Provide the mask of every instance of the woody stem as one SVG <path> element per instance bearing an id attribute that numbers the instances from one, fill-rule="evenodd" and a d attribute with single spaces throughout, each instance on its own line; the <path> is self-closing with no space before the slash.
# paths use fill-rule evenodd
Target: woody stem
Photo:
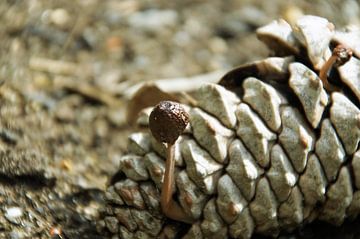
<path id="1" fill-rule="evenodd" d="M 333 54 L 325 63 L 322 67 L 319 73 L 319 77 L 323 83 L 325 89 L 326 89 L 330 91 L 336 90 L 335 89 L 329 82 L 327 78 L 328 73 L 336 61 L 337 57 L 337 56 Z"/>
<path id="2" fill-rule="evenodd" d="M 174 148 L 174 144 L 167 144 L 167 155 L 165 171 L 164 180 L 162 187 L 161 196 L 161 207 L 164 214 L 168 217 L 174 220 L 181 221 L 186 223 L 190 223 L 193 221 L 184 211 L 178 203 L 174 201 L 172 197 L 173 193 L 173 189 L 175 169 Z"/>

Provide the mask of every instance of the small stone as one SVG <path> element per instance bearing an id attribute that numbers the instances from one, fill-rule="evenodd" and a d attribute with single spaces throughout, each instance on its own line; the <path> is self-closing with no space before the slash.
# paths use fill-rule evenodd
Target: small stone
<path id="1" fill-rule="evenodd" d="M 26 238 L 26 236 L 23 232 L 16 230 L 14 230 L 10 232 L 10 239 L 21 239 Z"/>
<path id="2" fill-rule="evenodd" d="M 178 19 L 178 15 L 176 11 L 171 10 L 149 9 L 150 10 L 140 11 L 135 13 L 130 16 L 128 20 L 129 25 L 133 28 L 137 28 L 146 31 L 157 32 L 161 31 L 165 28 L 174 26 L 177 23 Z"/>
<path id="3" fill-rule="evenodd" d="M 227 42 L 226 40 L 220 37 L 212 37 L 209 42 L 209 47 L 213 53 L 220 54 L 224 54 L 228 51 L 228 47 Z"/>
<path id="4" fill-rule="evenodd" d="M 241 7 L 234 12 L 239 15 L 239 22 L 243 22 L 249 25 L 250 26 L 258 27 L 263 25 L 269 22 L 269 15 L 265 13 L 265 8 L 258 7 L 254 5 L 250 4 L 246 4 L 241 6 L 239 6 Z"/>
<path id="5" fill-rule="evenodd" d="M 219 85 L 207 83 L 200 87 L 195 93 L 195 99 L 196 97 L 198 107 L 213 115 L 223 123 L 226 127 L 230 128 L 234 128 L 236 124 L 236 120 L 235 111 L 236 107 L 240 102 L 239 98 L 235 94 L 231 92 L 226 90 L 226 89 Z"/>
<path id="6" fill-rule="evenodd" d="M 190 119 L 193 131 L 193 134 L 198 143 L 208 151 L 214 158 L 214 159 L 220 163 L 224 163 L 227 156 L 227 148 L 230 140 L 233 136 L 234 132 L 225 127 L 215 118 L 204 112 L 198 108 L 193 108 L 190 112 Z"/>
<path id="7" fill-rule="evenodd" d="M 56 25 L 62 28 L 67 27 L 69 23 L 71 20 L 71 18 L 69 14 L 66 9 L 60 8 L 59 8 L 52 11 L 51 12 L 50 16 L 50 20 Z"/>
<path id="8" fill-rule="evenodd" d="M 281 12 L 281 16 L 283 16 L 286 21 L 292 26 L 295 25 L 296 21 L 301 17 L 305 14 L 304 13 L 302 7 L 298 6 L 294 4 L 288 4 Z"/>
<path id="9" fill-rule="evenodd" d="M 241 103 L 237 109 L 236 113 L 239 123 L 237 130 L 237 134 L 241 139 L 254 156 L 256 161 L 260 166 L 265 167 L 269 166 L 270 156 L 270 150 L 272 146 L 275 142 L 277 136 L 268 129 L 262 121 L 250 108 L 247 104 Z"/>
<path id="10" fill-rule="evenodd" d="M 20 222 L 20 220 L 23 215 L 23 213 L 22 208 L 18 207 L 11 207 L 6 209 L 5 214 L 6 219 L 15 224 L 19 224 Z"/>
<path id="11" fill-rule="evenodd" d="M 304 109 L 306 117 L 311 124 L 313 128 L 317 128 L 320 121 L 325 108 L 328 102 L 328 97 L 323 87 L 322 82 L 318 76 L 304 65 L 300 63 L 293 63 L 289 65 L 289 69 L 291 76 L 289 80 L 289 85 L 295 93 L 299 99 Z"/>

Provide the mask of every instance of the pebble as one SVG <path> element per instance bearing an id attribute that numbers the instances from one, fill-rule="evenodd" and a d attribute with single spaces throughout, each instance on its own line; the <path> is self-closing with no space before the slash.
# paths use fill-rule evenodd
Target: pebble
<path id="1" fill-rule="evenodd" d="M 53 10 L 50 14 L 50 18 L 51 22 L 58 26 L 62 28 L 67 26 L 71 20 L 71 18 L 67 10 L 66 10 L 62 8 L 60 8 Z"/>
<path id="2" fill-rule="evenodd" d="M 162 30 L 163 28 L 167 27 L 171 27 L 176 25 L 178 19 L 178 15 L 176 11 L 170 10 L 165 10 L 149 9 L 151 10 L 147 10 L 140 12 L 135 13 L 129 17 L 128 22 L 131 28 L 132 27 L 141 29 L 147 31 L 151 31 L 158 32 Z"/>
<path id="3" fill-rule="evenodd" d="M 219 37 L 213 37 L 215 38 L 211 38 L 209 42 L 209 46 L 213 53 L 218 54 L 226 53 L 227 49 L 228 51 L 228 46 L 226 42 L 226 41 Z"/>
<path id="4" fill-rule="evenodd" d="M 10 238 L 13 239 L 20 239 L 24 238 L 24 234 L 22 232 L 16 231 L 12 231 L 10 234 Z"/>
<path id="5" fill-rule="evenodd" d="M 19 218 L 22 217 L 23 213 L 22 209 L 19 207 L 11 207 L 6 210 L 5 215 L 6 219 L 15 224 L 18 224 L 19 222 Z"/>

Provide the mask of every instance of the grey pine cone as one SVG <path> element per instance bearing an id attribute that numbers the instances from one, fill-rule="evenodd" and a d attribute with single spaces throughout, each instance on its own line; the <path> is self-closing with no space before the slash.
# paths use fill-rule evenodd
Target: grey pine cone
<path id="1" fill-rule="evenodd" d="M 360 42 L 354 43 L 352 36 L 360 33 L 336 31 L 331 23 L 322 17 L 304 16 L 292 27 L 283 20 L 275 21 L 257 30 L 258 38 L 274 51 L 275 56 L 236 68 L 225 75 L 218 84 L 205 84 L 195 92 L 197 107 L 184 106 L 190 117 L 189 126 L 175 143 L 176 175 L 175 197 L 186 213 L 197 221 L 184 232 L 184 224 L 167 219 L 162 213 L 160 207 L 160 194 L 165 164 L 165 146 L 155 140 L 149 130 L 132 134 L 129 138 L 128 153 L 121 158 L 119 168 L 120 178 L 108 187 L 106 197 L 108 202 L 101 225 L 116 238 L 177 238 L 236 238 L 250 238 L 255 233 L 264 235 L 277 236 L 280 231 L 292 231 L 300 225 L 309 223 L 316 219 L 339 225 L 348 217 L 355 218 L 360 212 L 360 152 L 358 144 L 360 139 L 360 51 Z M 331 55 L 331 48 L 338 43 L 349 46 L 353 49 L 354 56 L 347 63 L 331 70 L 328 81 L 339 89 L 335 92 L 326 90 L 318 74 Z"/>

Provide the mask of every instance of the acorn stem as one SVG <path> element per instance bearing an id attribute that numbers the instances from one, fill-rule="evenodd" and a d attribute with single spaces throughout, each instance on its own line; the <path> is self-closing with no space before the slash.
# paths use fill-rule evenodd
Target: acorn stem
<path id="1" fill-rule="evenodd" d="M 172 197 L 173 195 L 173 190 L 175 171 L 175 160 L 174 156 L 175 148 L 174 144 L 169 144 L 168 142 L 167 147 L 167 156 L 165 170 L 164 181 L 162 186 L 161 197 L 161 207 L 164 214 L 168 217 L 174 220 L 181 221 L 187 223 L 192 223 L 193 221 L 184 211 L 178 203 L 174 201 Z"/>

